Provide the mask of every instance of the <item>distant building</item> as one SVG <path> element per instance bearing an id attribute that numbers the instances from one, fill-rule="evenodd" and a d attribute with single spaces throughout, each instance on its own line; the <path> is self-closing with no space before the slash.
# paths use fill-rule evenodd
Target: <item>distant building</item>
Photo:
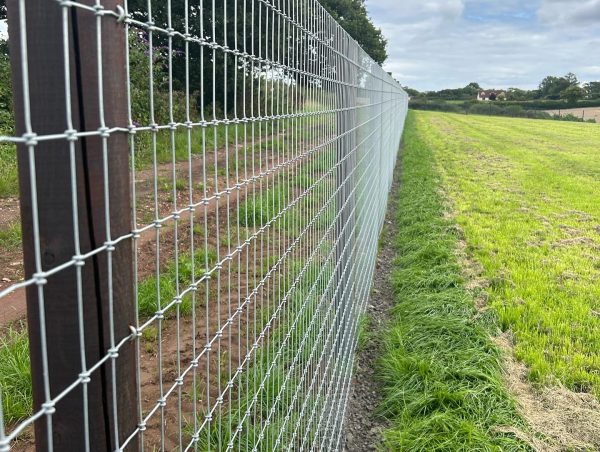
<path id="1" fill-rule="evenodd" d="M 502 90 L 485 90 L 478 92 L 478 95 L 477 100 L 480 101 L 488 101 L 505 100 L 506 98 L 506 92 Z"/>

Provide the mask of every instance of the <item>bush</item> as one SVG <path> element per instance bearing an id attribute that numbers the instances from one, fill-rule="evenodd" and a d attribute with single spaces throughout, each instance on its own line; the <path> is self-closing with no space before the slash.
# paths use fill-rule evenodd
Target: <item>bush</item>
<path id="1" fill-rule="evenodd" d="M 518 105 L 511 105 L 507 107 L 504 110 L 506 116 L 519 117 L 523 117 L 525 113 L 525 111 L 523 107 Z"/>
<path id="2" fill-rule="evenodd" d="M 468 113 L 472 114 L 489 115 L 501 115 L 503 112 L 502 108 L 497 106 L 494 103 L 488 102 L 484 103 L 480 103 L 474 104 L 469 108 Z"/>
<path id="3" fill-rule="evenodd" d="M 149 43 L 144 31 L 131 31 L 129 40 L 130 76 L 132 119 L 136 124 L 147 125 L 151 124 L 150 91 Z M 152 57 L 153 81 L 154 121 L 158 124 L 168 124 L 170 119 L 169 100 L 168 57 L 166 48 L 154 47 Z M 185 122 L 186 118 L 185 99 L 185 93 L 173 89 L 173 117 L 176 122 Z M 194 107 L 191 113 L 193 119 L 198 116 Z"/>

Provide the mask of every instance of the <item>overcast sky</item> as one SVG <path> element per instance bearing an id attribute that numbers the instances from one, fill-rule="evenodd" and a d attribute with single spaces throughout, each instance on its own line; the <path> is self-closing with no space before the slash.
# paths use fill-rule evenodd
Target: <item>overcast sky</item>
<path id="1" fill-rule="evenodd" d="M 563 75 L 572 71 L 583 81 L 600 80 L 600 0 L 366 0 L 367 8 L 376 26 L 381 27 L 388 40 L 389 59 L 384 66 L 403 84 L 421 90 L 435 90 L 465 86 L 470 82 L 479 82 L 484 88 L 535 88 L 546 75 Z"/>

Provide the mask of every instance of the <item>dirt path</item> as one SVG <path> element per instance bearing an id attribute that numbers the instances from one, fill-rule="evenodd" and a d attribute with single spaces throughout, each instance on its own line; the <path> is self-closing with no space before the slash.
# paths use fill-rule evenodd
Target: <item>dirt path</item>
<path id="1" fill-rule="evenodd" d="M 384 231 L 380 240 L 383 246 L 379 249 L 374 276 L 372 293 L 367 310 L 368 319 L 367 336 L 367 342 L 364 348 L 358 352 L 356 368 L 352 383 L 353 390 L 350 396 L 345 418 L 345 450 L 351 452 L 376 451 L 381 442 L 381 433 L 386 424 L 384 419 L 376 414 L 376 410 L 382 400 L 381 386 L 376 375 L 376 361 L 383 353 L 382 335 L 386 329 L 390 316 L 390 311 L 394 303 L 394 296 L 391 281 L 391 277 L 395 255 L 393 242 L 397 232 L 396 220 L 401 171 L 401 166 L 399 162 L 395 170 L 394 179 L 389 199 L 385 222 Z"/>

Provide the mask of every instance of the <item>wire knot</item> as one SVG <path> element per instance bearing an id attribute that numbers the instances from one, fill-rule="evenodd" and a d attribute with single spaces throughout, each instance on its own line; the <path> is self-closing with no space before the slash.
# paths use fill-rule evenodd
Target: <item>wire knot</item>
<path id="1" fill-rule="evenodd" d="M 55 413 L 56 412 L 55 403 L 52 401 L 48 401 L 50 402 L 46 402 L 41 405 L 43 410 L 45 414 L 50 415 Z"/>
<path id="2" fill-rule="evenodd" d="M 121 5 L 117 5 L 116 8 L 117 18 L 117 22 L 120 23 L 124 23 L 129 17 L 129 16 Z"/>

